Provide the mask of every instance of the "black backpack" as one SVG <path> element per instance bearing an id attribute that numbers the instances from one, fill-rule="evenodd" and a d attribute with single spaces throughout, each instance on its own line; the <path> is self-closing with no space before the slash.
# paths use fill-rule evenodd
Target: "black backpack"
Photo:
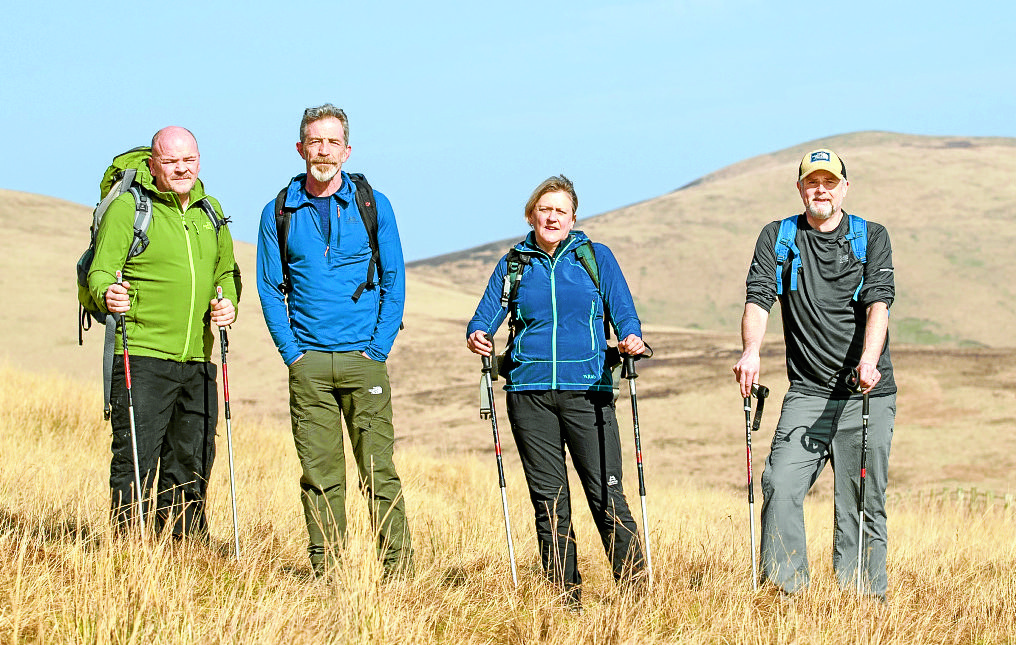
<path id="1" fill-rule="evenodd" d="M 362 221 L 366 230 L 371 251 L 371 256 L 365 281 L 359 285 L 351 298 L 356 303 L 365 289 L 373 289 L 378 286 L 374 279 L 380 272 L 377 209 L 373 191 L 364 175 L 359 173 L 350 173 L 349 177 L 355 185 L 355 198 Z M 289 267 L 288 240 L 291 215 L 296 209 L 285 206 L 288 185 L 278 193 L 275 202 L 275 212 L 277 233 L 283 278 L 282 282 L 278 287 L 283 294 L 292 293 L 292 285 Z"/>

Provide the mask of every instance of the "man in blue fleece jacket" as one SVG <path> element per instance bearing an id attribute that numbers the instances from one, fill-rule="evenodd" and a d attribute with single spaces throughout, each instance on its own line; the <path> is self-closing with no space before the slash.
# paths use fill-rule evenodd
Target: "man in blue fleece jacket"
<path id="1" fill-rule="evenodd" d="M 412 551 L 400 481 L 393 462 L 394 434 L 389 380 L 385 363 L 401 324 L 405 294 L 404 262 L 395 217 L 388 199 L 381 192 L 372 192 L 377 212 L 378 267 L 376 279 L 369 272 L 372 256 L 369 235 L 360 215 L 354 182 L 341 166 L 350 156 L 347 116 L 340 108 L 327 104 L 304 111 L 297 150 L 306 163 L 306 173 L 293 178 L 285 191 L 284 209 L 290 211 L 287 241 L 290 284 L 285 287 L 274 198 L 262 211 L 258 245 L 258 290 L 267 326 L 289 371 L 290 405 L 294 438 L 303 471 L 301 479 L 302 499 L 309 539 L 308 553 L 315 573 L 321 574 L 337 563 L 338 549 L 345 541 L 345 458 L 340 418 L 345 418 L 362 489 L 370 502 L 371 519 L 378 536 L 378 553 L 388 574 L 408 571 L 412 564 Z"/>

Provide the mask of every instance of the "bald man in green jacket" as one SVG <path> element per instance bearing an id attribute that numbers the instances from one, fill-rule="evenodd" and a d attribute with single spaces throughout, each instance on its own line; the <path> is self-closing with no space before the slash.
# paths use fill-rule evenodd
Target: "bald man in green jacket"
<path id="1" fill-rule="evenodd" d="M 205 495 L 214 457 L 215 429 L 218 415 L 214 365 L 210 362 L 213 345 L 212 323 L 221 328 L 234 322 L 241 288 L 239 271 L 234 257 L 232 239 L 218 202 L 206 194 L 199 179 L 200 157 L 195 137 L 187 129 L 171 126 L 158 131 L 153 138 L 148 168 L 139 168 L 136 181 L 152 199 L 152 221 L 147 233 L 149 243 L 142 253 L 127 259 L 133 236 L 135 201 L 128 192 L 112 202 L 97 231 L 94 258 L 88 274 L 88 285 L 94 299 L 109 312 L 124 315 L 130 354 L 130 377 L 136 425 L 138 458 L 146 516 L 152 512 L 149 501 L 154 486 L 156 530 L 169 530 L 176 536 L 206 532 Z M 111 418 L 113 432 L 110 480 L 113 527 L 120 531 L 138 517 L 121 331 L 117 330 L 117 352 L 112 373 Z M 212 206 L 221 226 L 205 212 L 202 201 Z M 123 284 L 116 283 L 116 271 L 123 271 Z M 222 287 L 222 300 L 216 299 L 216 287 Z"/>

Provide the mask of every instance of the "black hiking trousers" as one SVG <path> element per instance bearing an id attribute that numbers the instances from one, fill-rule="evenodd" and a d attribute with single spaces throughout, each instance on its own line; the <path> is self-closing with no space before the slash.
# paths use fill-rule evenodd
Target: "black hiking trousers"
<path id="1" fill-rule="evenodd" d="M 512 392 L 507 393 L 507 409 L 513 435 L 519 451 L 535 513 L 536 531 L 544 572 L 551 581 L 564 589 L 570 602 L 579 602 L 581 579 L 577 566 L 576 543 L 571 518 L 570 495 L 565 458 L 566 450 L 570 453 L 615 579 L 623 583 L 632 583 L 644 568 L 644 557 L 636 526 L 625 498 L 622 486 L 622 456 L 612 392 L 548 390 Z"/>
<path id="2" fill-rule="evenodd" d="M 215 365 L 209 362 L 182 362 L 143 356 L 131 356 L 131 381 L 145 522 L 159 531 L 168 530 L 176 537 L 192 534 L 206 535 L 205 498 L 215 452 L 215 433 L 218 414 Z M 136 501 L 132 445 L 123 356 L 114 357 L 111 387 L 112 458 L 110 468 L 111 510 L 114 531 L 122 531 L 136 519 Z M 151 503 L 153 485 L 156 506 L 153 526 Z"/>

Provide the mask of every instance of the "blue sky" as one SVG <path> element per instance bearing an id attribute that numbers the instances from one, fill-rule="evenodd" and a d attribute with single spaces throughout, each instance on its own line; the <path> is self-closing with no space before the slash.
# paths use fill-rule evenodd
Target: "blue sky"
<path id="1" fill-rule="evenodd" d="M 793 3 L 736 0 L 652 2 L 427 2 L 182 2 L 177 5 L 50 1 L 6 6 L 0 49 L 0 186 L 94 205 L 102 172 L 114 154 L 146 142 L 162 125 L 183 125 L 197 134 L 202 154 L 202 178 L 232 219 L 235 238 L 254 243 L 261 209 L 303 165 L 294 148 L 303 108 L 331 101 L 346 110 L 351 122 L 349 170 L 364 172 L 395 206 L 407 261 L 525 234 L 521 208 L 533 186 L 559 171 L 575 180 L 582 218 L 663 194 L 730 163 L 824 136 L 861 130 L 885 130 L 921 134 L 1016 136 L 1016 20 L 1004 3 L 907 2 Z M 81 220 L 83 245 L 89 221 Z"/>

